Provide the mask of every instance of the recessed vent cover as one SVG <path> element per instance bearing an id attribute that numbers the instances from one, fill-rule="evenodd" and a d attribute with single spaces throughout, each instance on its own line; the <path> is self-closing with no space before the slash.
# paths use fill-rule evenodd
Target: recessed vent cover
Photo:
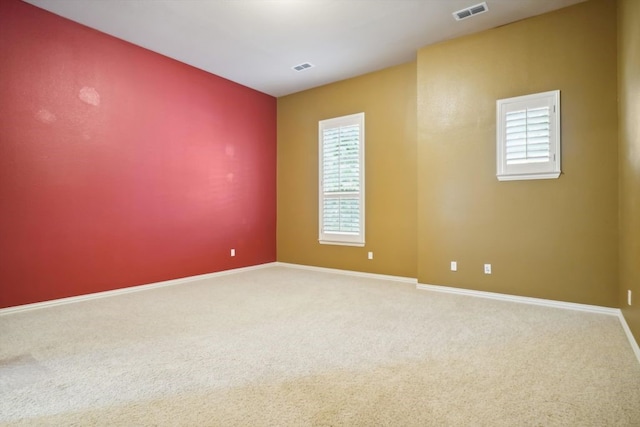
<path id="1" fill-rule="evenodd" d="M 484 2 L 479 4 L 457 11 L 453 13 L 454 18 L 458 21 L 489 11 L 486 2 Z"/>
<path id="2" fill-rule="evenodd" d="M 306 62 L 292 67 L 292 69 L 299 72 L 314 67 L 314 65 L 310 63 Z"/>

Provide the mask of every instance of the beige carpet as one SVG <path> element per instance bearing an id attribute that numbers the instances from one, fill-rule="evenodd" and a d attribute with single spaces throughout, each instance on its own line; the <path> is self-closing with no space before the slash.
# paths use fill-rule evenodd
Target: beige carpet
<path id="1" fill-rule="evenodd" d="M 414 285 L 279 267 L 272 267 L 176 286 L 0 316 L 0 425 L 255 426 L 640 426 L 640 366 L 616 317 L 417 290 Z"/>

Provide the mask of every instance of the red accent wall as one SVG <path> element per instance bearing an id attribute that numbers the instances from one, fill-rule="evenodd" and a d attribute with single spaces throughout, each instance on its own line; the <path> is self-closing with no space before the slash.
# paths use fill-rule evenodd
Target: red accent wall
<path id="1" fill-rule="evenodd" d="M 0 308 L 160 281 L 275 261 L 276 179 L 276 99 L 272 97 L 135 46 L 16 0 L 1 0 L 0 5 Z M 236 249 L 236 258 L 229 257 L 231 247 Z"/>

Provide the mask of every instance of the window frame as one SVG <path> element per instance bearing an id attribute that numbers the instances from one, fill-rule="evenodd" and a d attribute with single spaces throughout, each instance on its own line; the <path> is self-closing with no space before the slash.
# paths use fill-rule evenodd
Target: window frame
<path id="1" fill-rule="evenodd" d="M 336 245 L 357 246 L 361 247 L 365 245 L 365 113 L 361 112 L 344 116 L 327 119 L 319 121 L 318 128 L 319 165 L 318 184 L 319 194 L 318 219 L 319 230 L 318 239 L 320 244 Z M 358 178 L 359 186 L 358 196 L 359 204 L 359 233 L 341 232 L 328 232 L 324 230 L 324 201 L 327 197 L 334 198 L 346 197 L 348 195 L 353 196 L 353 193 L 343 192 L 325 193 L 323 188 L 324 166 L 324 145 L 323 130 L 352 125 L 359 125 L 359 150 L 358 154 L 359 170 Z"/>
<path id="2" fill-rule="evenodd" d="M 497 100 L 496 105 L 497 127 L 496 131 L 497 179 L 501 181 L 547 179 L 557 179 L 561 173 L 561 123 L 560 90 L 544 92 Z M 506 153 L 506 114 L 511 111 L 516 111 L 520 109 L 531 109 L 541 106 L 550 106 L 549 149 L 549 162 L 531 162 L 519 164 L 507 164 Z"/>

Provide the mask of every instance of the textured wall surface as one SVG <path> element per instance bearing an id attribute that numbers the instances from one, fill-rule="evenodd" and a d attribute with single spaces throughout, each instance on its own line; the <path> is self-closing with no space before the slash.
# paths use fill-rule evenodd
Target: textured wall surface
<path id="1" fill-rule="evenodd" d="M 276 99 L 134 46 L 15 0 L 0 1 L 0 307 L 4 307 L 112 289 L 275 261 L 276 194 Z M 229 257 L 230 248 L 236 248 L 237 257 Z"/>
<path id="2" fill-rule="evenodd" d="M 640 342 L 640 2 L 636 0 L 620 0 L 619 5 L 619 44 L 618 48 L 619 56 L 619 91 L 620 181 L 620 307 L 637 341 Z M 632 290 L 632 306 L 627 305 L 627 291 Z"/>
<path id="3" fill-rule="evenodd" d="M 284 97 L 278 99 L 278 261 L 326 267 L 412 277 L 416 276 L 416 161 L 415 157 L 416 75 L 415 62 Z M 322 245 L 318 243 L 318 121 L 359 112 L 365 112 L 365 164 L 366 212 L 365 247 Z M 367 260 L 368 251 L 374 252 L 374 260 Z"/>
<path id="4" fill-rule="evenodd" d="M 418 280 L 424 283 L 614 307 L 618 305 L 618 219 L 616 43 L 616 3 L 604 0 L 594 0 L 466 37 L 423 48 L 418 53 L 417 89 L 418 107 Z M 496 177 L 496 100 L 556 89 L 561 91 L 562 118 L 562 176 L 553 180 L 499 182 Z M 492 263 L 493 275 L 483 274 L 483 263 Z M 458 272 L 449 271 L 450 260 L 458 261 Z"/>
<path id="5" fill-rule="evenodd" d="M 633 0 L 615 1 L 595 0 L 488 31 L 421 49 L 415 62 L 277 99 L 264 95 L 97 32 L 15 0 L 0 3 L 0 307 L 108 290 L 276 260 L 276 202 L 278 211 L 277 241 L 279 261 L 419 278 L 419 282 L 608 306 L 620 306 L 637 338 L 640 331 L 640 243 L 639 88 L 639 4 Z M 317 121 L 362 111 L 366 112 L 366 247 L 318 245 Z M 495 99 L 555 89 L 562 90 L 563 175 L 557 180 L 498 182 L 495 176 Z M 627 288 L 634 291 L 636 305 L 626 307 Z M 482 274 L 482 263 L 493 263 L 493 275 Z M 449 272 L 450 260 L 458 260 L 458 273 Z M 278 132 L 276 197 L 276 119 Z M 238 250 L 235 259 L 229 256 L 230 247 Z M 374 251 L 374 260 L 367 260 L 367 251 Z"/>

